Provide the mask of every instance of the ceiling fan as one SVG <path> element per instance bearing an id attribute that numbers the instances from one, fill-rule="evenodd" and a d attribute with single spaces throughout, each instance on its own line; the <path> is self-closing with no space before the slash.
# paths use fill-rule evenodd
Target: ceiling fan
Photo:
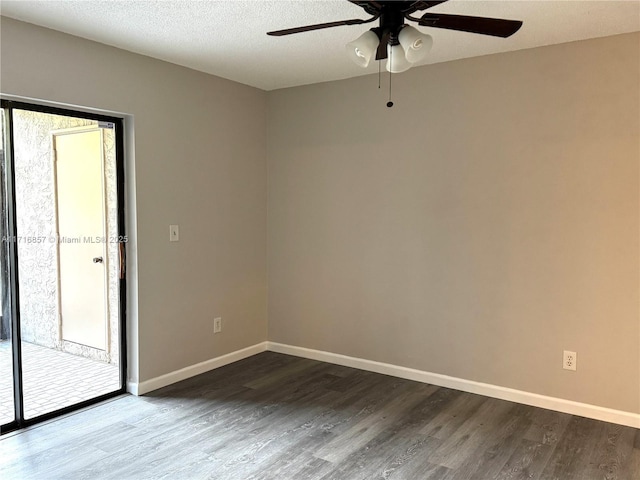
<path id="1" fill-rule="evenodd" d="M 421 26 L 454 30 L 506 38 L 517 32 L 522 25 L 521 21 L 426 12 L 419 17 L 413 15 L 448 1 L 386 1 L 382 0 L 372 1 L 347 0 L 362 8 L 372 18 L 343 20 L 274 31 L 266 33 L 272 36 L 280 36 L 340 26 L 365 24 L 379 20 L 379 26 L 372 29 L 347 45 L 347 50 L 351 58 L 360 66 L 367 67 L 374 55 L 376 60 L 388 59 L 386 69 L 392 73 L 399 73 L 408 69 L 416 62 L 424 58 L 432 46 L 432 38 L 405 23 L 405 19 L 416 23 Z"/>

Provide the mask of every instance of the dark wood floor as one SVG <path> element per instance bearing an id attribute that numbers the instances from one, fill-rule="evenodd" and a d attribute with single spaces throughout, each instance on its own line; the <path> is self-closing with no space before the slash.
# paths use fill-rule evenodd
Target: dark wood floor
<path id="1" fill-rule="evenodd" d="M 322 480 L 421 479 L 551 479 L 566 480 L 611 479 L 640 480 L 640 430 L 634 429 L 358 370 L 267 352 L 157 391 L 144 397 L 126 396 L 91 409 L 0 439 L 0 479 L 185 479 L 246 480 L 269 479 Z"/>

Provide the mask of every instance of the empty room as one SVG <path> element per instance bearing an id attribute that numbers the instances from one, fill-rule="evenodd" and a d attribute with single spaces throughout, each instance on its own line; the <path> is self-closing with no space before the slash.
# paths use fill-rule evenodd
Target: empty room
<path id="1" fill-rule="evenodd" d="M 28 1 L 0 0 L 0 479 L 422 480 L 640 480 L 640 0 L 607 1 L 101 0 Z"/>

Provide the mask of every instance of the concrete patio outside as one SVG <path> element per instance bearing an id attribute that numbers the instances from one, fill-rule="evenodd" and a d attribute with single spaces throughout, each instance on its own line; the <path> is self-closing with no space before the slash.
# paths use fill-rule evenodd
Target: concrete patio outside
<path id="1" fill-rule="evenodd" d="M 25 418 L 29 419 L 119 389 L 120 385 L 120 374 L 118 366 L 89 359 L 22 341 L 23 382 Z M 3 339 L 0 343 L 0 425 L 14 420 L 11 342 Z"/>

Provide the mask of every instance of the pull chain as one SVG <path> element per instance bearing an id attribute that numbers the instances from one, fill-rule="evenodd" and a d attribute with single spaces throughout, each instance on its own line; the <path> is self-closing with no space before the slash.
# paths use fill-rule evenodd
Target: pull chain
<path id="1" fill-rule="evenodd" d="M 393 102 L 391 101 L 392 83 L 392 73 L 390 70 L 389 75 L 389 100 L 386 105 L 389 108 L 393 107 Z M 393 49 L 391 47 L 389 50 L 389 65 L 393 65 L 392 60 L 392 53 Z"/>

